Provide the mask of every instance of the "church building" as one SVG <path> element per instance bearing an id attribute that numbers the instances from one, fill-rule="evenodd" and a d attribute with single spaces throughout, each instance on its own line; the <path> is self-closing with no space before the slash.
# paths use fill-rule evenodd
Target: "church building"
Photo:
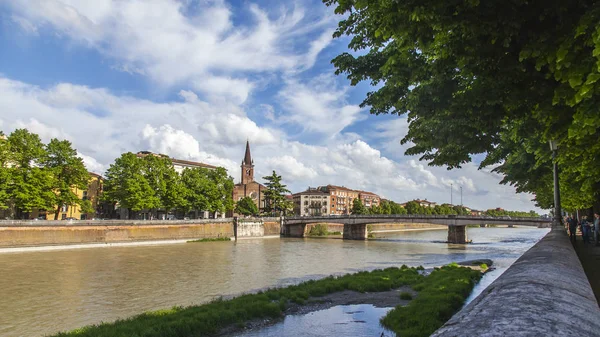
<path id="1" fill-rule="evenodd" d="M 250 196 L 261 212 L 265 209 L 264 192 L 267 188 L 254 180 L 254 164 L 251 155 L 249 143 L 247 140 L 245 154 L 241 166 L 241 182 L 234 186 L 233 195 L 233 199 L 234 203 L 246 196 Z"/>

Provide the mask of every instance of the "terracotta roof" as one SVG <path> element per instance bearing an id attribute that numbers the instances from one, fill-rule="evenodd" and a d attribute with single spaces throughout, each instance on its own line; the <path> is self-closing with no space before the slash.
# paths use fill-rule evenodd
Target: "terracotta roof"
<path id="1" fill-rule="evenodd" d="M 161 154 L 156 154 L 152 152 L 148 151 L 139 151 L 136 155 L 139 157 L 144 157 L 148 155 L 154 155 L 159 157 L 168 158 L 170 159 L 173 164 L 179 164 L 183 166 L 190 166 L 201 167 L 210 169 L 214 169 L 218 168 L 215 166 L 203 163 L 191 161 L 172 158 L 168 157 L 167 155 Z"/>
<path id="2" fill-rule="evenodd" d="M 99 178 L 102 178 L 102 176 L 93 172 L 88 171 L 88 173 L 91 177 L 92 176 Z"/>
<path id="3" fill-rule="evenodd" d="M 216 166 L 215 166 L 203 163 L 190 161 L 171 158 L 172 163 L 177 164 L 192 166 L 207 168 L 211 169 L 215 169 L 218 167 Z"/>
<path id="4" fill-rule="evenodd" d="M 294 192 L 293 196 L 300 195 L 308 195 L 306 194 L 313 195 L 328 195 L 329 193 L 321 191 L 321 190 L 314 188 L 310 188 L 306 190 L 301 192 L 295 193 Z"/>

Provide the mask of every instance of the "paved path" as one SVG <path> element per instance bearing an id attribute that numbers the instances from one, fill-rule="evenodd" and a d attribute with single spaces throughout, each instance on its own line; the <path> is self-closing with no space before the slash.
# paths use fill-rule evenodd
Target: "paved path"
<path id="1" fill-rule="evenodd" d="M 582 264 L 583 268 L 590 283 L 591 287 L 598 302 L 600 302 L 600 246 L 596 246 L 591 239 L 592 243 L 584 244 L 581 236 L 577 235 L 574 245 L 575 250 Z"/>

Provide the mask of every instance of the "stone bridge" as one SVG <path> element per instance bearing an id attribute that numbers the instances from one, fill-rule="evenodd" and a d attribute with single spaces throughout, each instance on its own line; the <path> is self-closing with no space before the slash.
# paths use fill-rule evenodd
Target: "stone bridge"
<path id="1" fill-rule="evenodd" d="M 551 218 L 523 217 L 500 217 L 478 216 L 440 215 L 349 215 L 345 216 L 326 216 L 304 217 L 286 217 L 282 219 L 281 230 L 282 236 L 295 237 L 304 237 L 306 233 L 306 225 L 317 223 L 335 223 L 344 225 L 343 236 L 344 239 L 358 240 L 364 240 L 368 237 L 367 228 L 367 224 L 388 223 L 427 223 L 448 226 L 448 243 L 453 243 L 462 244 L 467 242 L 467 225 L 497 225 L 520 226 L 550 227 L 552 222 Z"/>

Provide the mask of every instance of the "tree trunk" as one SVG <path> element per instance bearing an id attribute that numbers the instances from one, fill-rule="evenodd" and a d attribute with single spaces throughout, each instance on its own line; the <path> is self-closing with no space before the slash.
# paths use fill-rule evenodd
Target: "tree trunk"
<path id="1" fill-rule="evenodd" d="M 57 207 L 54 213 L 54 220 L 58 220 L 59 215 L 61 207 L 62 206 L 57 206 Z"/>

